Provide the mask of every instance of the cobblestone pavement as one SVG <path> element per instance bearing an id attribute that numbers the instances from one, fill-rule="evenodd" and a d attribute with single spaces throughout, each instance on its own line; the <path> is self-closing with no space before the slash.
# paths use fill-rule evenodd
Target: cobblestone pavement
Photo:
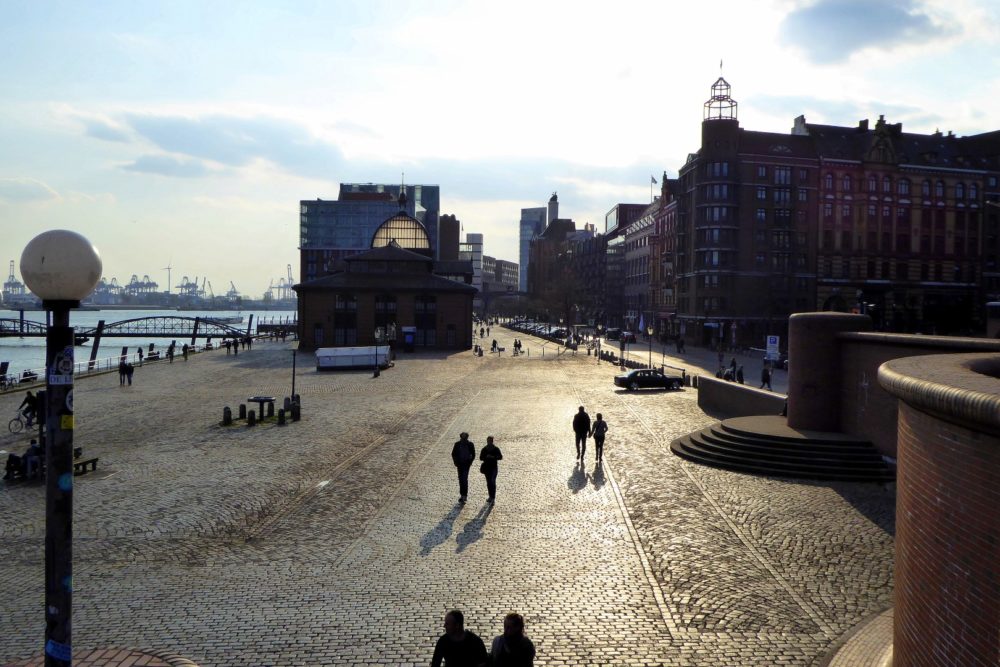
<path id="1" fill-rule="evenodd" d="M 76 389 L 76 444 L 100 459 L 100 471 L 77 478 L 75 488 L 73 629 L 75 650 L 135 645 L 183 656 L 200 665 L 427 665 L 446 609 L 463 608 L 469 628 L 487 638 L 500 632 L 504 613 L 521 611 L 539 652 L 538 665 L 814 665 L 854 625 L 891 605 L 894 489 L 876 485 L 803 483 L 742 475 L 696 466 L 670 455 L 669 440 L 712 421 L 697 408 L 696 391 L 624 393 L 611 386 L 614 369 L 585 354 L 540 354 L 540 341 L 518 334 L 532 348 L 532 355 L 405 354 L 376 380 L 370 372 L 316 373 L 310 355 L 300 354 L 295 388 L 303 400 L 303 421 L 286 426 L 220 427 L 222 406 L 235 407 L 251 394 L 289 395 L 292 353 L 281 343 L 258 345 L 236 357 L 217 351 L 137 369 L 134 387 L 121 389 L 114 374 L 79 380 Z M 0 615 L 4 625 L 0 664 L 39 654 L 44 632 L 43 589 L 44 486 L 18 483 L 0 489 Z M 469 503 L 461 506 L 449 450 L 463 429 L 480 448 L 491 434 L 503 452 L 495 508 L 487 505 L 484 480 L 473 468 Z M 576 465 L 570 421 L 581 403 L 610 423 L 604 465 Z M 0 449 L 21 451 L 26 438 L 4 435 Z M 0 395 L 0 412 L 11 414 L 21 394 Z M 510 351 L 513 333 L 492 332 Z"/>

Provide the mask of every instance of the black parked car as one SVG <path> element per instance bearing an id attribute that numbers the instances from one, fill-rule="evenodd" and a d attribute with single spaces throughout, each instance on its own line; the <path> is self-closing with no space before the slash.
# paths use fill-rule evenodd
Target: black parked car
<path id="1" fill-rule="evenodd" d="M 683 377 L 676 375 L 667 375 L 657 369 L 636 369 L 622 375 L 615 376 L 614 385 L 631 390 L 646 388 L 678 389 L 684 384 Z"/>

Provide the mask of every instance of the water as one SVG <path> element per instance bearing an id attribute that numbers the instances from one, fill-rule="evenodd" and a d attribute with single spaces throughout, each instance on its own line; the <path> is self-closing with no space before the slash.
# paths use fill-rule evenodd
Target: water
<path id="1" fill-rule="evenodd" d="M 116 309 L 100 311 L 70 311 L 70 324 L 78 332 L 95 327 L 102 318 L 106 327 L 118 321 L 147 317 L 164 316 L 214 318 L 243 317 L 243 322 L 230 325 L 245 330 L 251 313 L 247 311 L 188 311 L 166 310 L 123 310 Z M 46 342 L 44 337 L 0 337 L 0 361 L 10 361 L 7 375 L 20 375 L 23 370 L 32 370 L 42 377 L 45 364 Z M 100 365 L 106 367 L 108 362 L 117 367 L 119 355 L 123 346 L 127 346 L 133 357 L 140 346 L 144 352 L 148 351 L 150 342 L 163 352 L 172 340 L 176 340 L 178 348 L 191 339 L 176 335 L 166 338 L 138 337 L 107 337 L 102 339 L 98 352 L 98 359 L 106 361 Z M 253 328 L 262 323 L 295 321 L 296 311 L 264 311 L 260 313 L 253 313 Z M 75 362 L 86 362 L 90 359 L 92 340 L 75 348 Z M 24 320 L 45 323 L 46 311 L 24 311 Z M 19 319 L 19 311 L 0 310 L 0 318 Z M 204 345 L 204 339 L 198 338 L 198 346 Z"/>

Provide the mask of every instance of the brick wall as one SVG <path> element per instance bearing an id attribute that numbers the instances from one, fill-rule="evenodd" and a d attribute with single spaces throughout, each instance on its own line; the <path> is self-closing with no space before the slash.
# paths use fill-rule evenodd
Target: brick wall
<path id="1" fill-rule="evenodd" d="M 1000 437 L 955 425 L 900 402 L 895 586 L 894 667 L 994 667 L 1000 664 Z"/>

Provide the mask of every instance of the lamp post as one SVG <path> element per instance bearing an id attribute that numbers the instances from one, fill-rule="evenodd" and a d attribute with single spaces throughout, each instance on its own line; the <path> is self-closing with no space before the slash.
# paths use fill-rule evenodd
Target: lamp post
<path id="1" fill-rule="evenodd" d="M 82 235 L 68 230 L 51 230 L 38 235 L 27 244 L 20 258 L 21 274 L 29 289 L 42 299 L 44 307 L 49 314 L 46 338 L 46 433 L 44 441 L 46 462 L 45 600 L 45 666 L 71 666 L 72 562 L 73 448 L 74 415 L 73 410 L 74 331 L 69 325 L 69 310 L 79 306 L 80 300 L 92 292 L 102 274 L 102 263 L 96 248 Z"/>
<path id="2" fill-rule="evenodd" d="M 651 353 L 652 337 L 654 330 L 653 326 L 651 323 L 646 326 L 646 331 L 648 339 L 649 351 L 648 364 L 647 368 L 652 368 L 651 361 Z"/>
<path id="3" fill-rule="evenodd" d="M 378 363 L 378 350 L 380 338 L 381 328 L 376 326 L 374 333 L 374 340 L 375 344 L 374 348 L 375 352 L 374 357 L 373 374 L 373 378 L 378 378 L 380 375 L 380 371 Z"/>

